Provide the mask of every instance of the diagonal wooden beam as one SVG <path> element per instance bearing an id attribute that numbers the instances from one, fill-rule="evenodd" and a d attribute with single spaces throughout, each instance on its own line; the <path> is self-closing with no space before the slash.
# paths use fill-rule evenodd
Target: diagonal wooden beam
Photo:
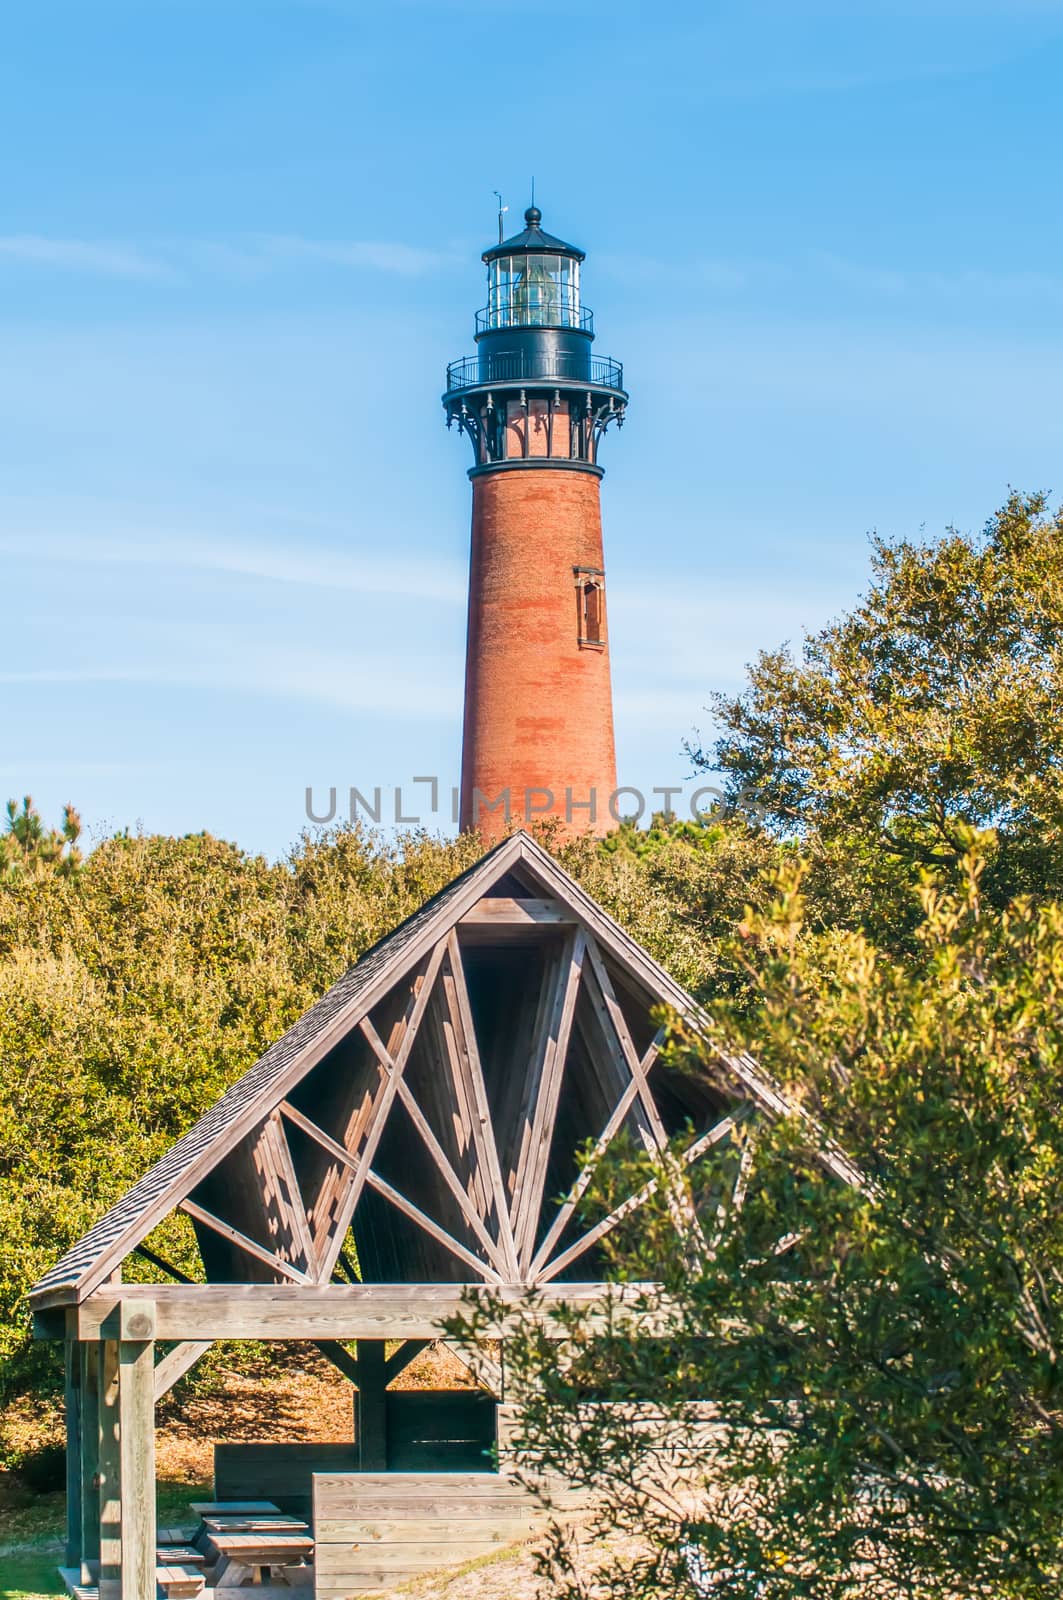
<path id="1" fill-rule="evenodd" d="M 397 1064 L 376 1031 L 370 1024 L 366 1035 L 379 1061 L 387 1073 L 396 1078 L 398 1097 L 414 1122 L 448 1188 L 459 1206 L 465 1219 L 496 1269 L 505 1276 L 506 1264 L 453 1167 L 404 1077 L 398 1071 Z M 450 1006 L 450 996 L 446 993 L 443 1004 Z M 452 1071 L 458 1072 L 452 1061 Z"/>
<path id="2" fill-rule="evenodd" d="M 376 1190 L 394 1203 L 428 1232 L 465 1262 L 474 1266 L 479 1273 L 496 1282 L 504 1281 L 501 1275 L 469 1251 L 410 1201 L 370 1168 L 365 1174 L 365 1180 Z M 282 1102 L 281 1111 L 354 1173 L 361 1171 L 364 1159 L 355 1158 L 300 1111 L 288 1102 Z"/>
<path id="3" fill-rule="evenodd" d="M 551 1002 L 544 1012 L 545 1026 L 533 1045 L 537 1089 L 530 1131 L 522 1146 L 515 1190 L 517 1209 L 514 1230 L 520 1272 L 526 1276 L 534 1254 L 536 1231 L 540 1216 L 562 1078 L 586 948 L 586 932 L 579 926 L 566 940 Z"/>
<path id="4" fill-rule="evenodd" d="M 354 1171 L 358 1170 L 359 1162 L 346 1148 L 328 1134 L 289 1101 L 283 1101 L 278 1109 L 282 1115 L 292 1122 L 349 1170 Z"/>
<path id="5" fill-rule="evenodd" d="M 178 1344 L 156 1363 L 154 1370 L 154 1398 L 156 1405 L 190 1369 L 211 1346 L 212 1340 L 184 1341 Z"/>
<path id="6" fill-rule="evenodd" d="M 541 1065 L 535 1054 L 534 1042 L 542 1036 L 558 977 L 563 951 L 553 940 L 544 949 L 541 978 L 534 995 L 534 1006 L 528 1004 L 529 996 L 525 994 L 511 1025 L 513 1032 L 513 1068 L 501 1086 L 501 1103 L 498 1124 L 499 1136 L 507 1141 L 500 1151 L 510 1214 L 515 1226 L 517 1207 L 517 1175 L 526 1159 L 526 1145 L 531 1130 Z"/>
<path id="7" fill-rule="evenodd" d="M 323 1356 L 354 1385 L 358 1386 L 358 1361 L 338 1340 L 313 1340 L 314 1345 Z"/>
<path id="8" fill-rule="evenodd" d="M 401 1079 L 425 1014 L 442 962 L 446 947 L 445 939 L 440 939 L 432 949 L 423 975 L 400 1026 L 401 1032 L 390 1040 L 386 1053 L 391 1063 L 390 1068 L 383 1063 L 385 1080 L 375 1111 L 366 1130 L 362 1147 L 357 1153 L 358 1160 L 337 1210 L 331 1241 L 319 1258 L 318 1276 L 324 1283 L 330 1279 L 364 1186 Z M 360 1022 L 361 1031 L 374 1050 L 383 1044 L 367 1015 Z"/>
<path id="9" fill-rule="evenodd" d="M 288 1191 L 289 1199 L 287 1214 L 296 1242 L 304 1257 L 306 1271 L 312 1278 L 316 1276 L 317 1258 L 306 1209 L 283 1122 L 279 1109 L 274 1109 L 269 1119 L 275 1174 Z"/>
<path id="10" fill-rule="evenodd" d="M 190 1199 L 186 1199 L 180 1202 L 178 1209 L 197 1221 L 211 1229 L 245 1252 L 295 1283 L 307 1284 L 312 1281 L 307 1275 L 234 1227 L 218 1218 Z"/>
<path id="11" fill-rule="evenodd" d="M 722 1196 L 716 1212 L 716 1223 L 712 1232 L 711 1247 L 713 1254 L 717 1251 L 723 1239 L 727 1224 L 729 1212 L 740 1212 L 744 1204 L 750 1174 L 754 1159 L 754 1149 L 753 1140 L 747 1136 L 742 1145 L 740 1153 L 738 1167 L 730 1198 L 730 1206 Z"/>
<path id="12" fill-rule="evenodd" d="M 587 943 L 591 982 L 589 988 L 592 1000 L 603 1009 L 620 1046 L 623 1059 L 632 1078 L 637 1083 L 639 1097 L 652 1134 L 653 1144 L 658 1151 L 666 1148 L 668 1141 L 667 1134 L 649 1086 L 647 1076 L 635 1047 L 630 1031 L 596 940 L 588 934 Z"/>
<path id="13" fill-rule="evenodd" d="M 448 1339 L 443 1341 L 446 1349 L 452 1353 L 482 1388 L 499 1400 L 503 1397 L 503 1373 L 502 1366 L 474 1345 Z"/>
<path id="14" fill-rule="evenodd" d="M 356 1284 L 361 1282 L 360 1274 L 347 1256 L 345 1250 L 338 1252 L 337 1264 L 342 1270 L 350 1284 Z"/>
<path id="15" fill-rule="evenodd" d="M 485 1167 L 484 1128 L 480 1125 L 472 1087 L 469 1060 L 470 1047 L 458 1008 L 455 990 L 454 963 L 461 960 L 460 951 L 456 952 L 456 935 L 448 936 L 448 952 L 439 981 L 439 1005 L 435 1020 L 441 1063 L 445 1065 L 443 1080 L 445 1087 L 443 1096 L 449 1128 L 458 1149 L 469 1197 L 486 1225 L 495 1207 L 495 1196 Z"/>
<path id="16" fill-rule="evenodd" d="M 638 1080 L 632 1078 L 589 1155 L 576 1180 L 561 1206 L 531 1265 L 529 1277 L 534 1281 L 555 1247 L 569 1220 L 590 1184 L 607 1147 L 618 1131 L 639 1091 Z M 651 1064 L 659 1049 L 665 1031 L 663 1027 L 643 1058 L 644 1071 Z"/>
<path id="17" fill-rule="evenodd" d="M 407 1339 L 386 1360 L 384 1370 L 385 1384 L 389 1384 L 398 1376 L 434 1341 L 425 1339 Z"/>
<path id="18" fill-rule="evenodd" d="M 505 1263 L 495 1242 L 491 1237 L 416 1100 L 406 1081 L 402 1079 L 399 1084 L 398 1096 L 426 1145 L 439 1172 L 480 1244 L 498 1270 L 505 1273 Z"/>
<path id="19" fill-rule="evenodd" d="M 634 1195 L 630 1197 L 547 1265 L 540 1274 L 539 1282 L 547 1283 L 573 1261 L 595 1244 L 655 1193 L 659 1186 L 658 1179 L 653 1179 Z M 731 1134 L 753 1109 L 747 1104 L 722 1120 L 696 1141 L 680 1158 L 683 1165 L 690 1165 L 712 1146 Z"/>
<path id="20" fill-rule="evenodd" d="M 631 1034 L 597 943 L 592 935 L 588 935 L 588 952 L 590 968 L 589 992 L 599 1014 L 600 1025 L 607 1039 L 611 1033 L 619 1045 L 622 1060 L 638 1087 L 641 1116 L 636 1117 L 636 1123 L 646 1149 L 652 1154 L 665 1150 L 668 1144 L 668 1136 L 649 1085 L 647 1074 L 638 1057 Z M 705 1232 L 694 1208 L 684 1191 L 669 1193 L 669 1205 L 678 1232 L 689 1248 L 695 1262 L 709 1248 Z"/>
<path id="21" fill-rule="evenodd" d="M 449 981 L 444 984 L 443 994 L 459 1049 L 459 1063 L 470 1105 L 473 1139 L 497 1219 L 498 1241 L 503 1260 L 501 1270 L 513 1281 L 518 1276 L 518 1260 L 509 1208 L 502 1176 L 500 1159 L 475 1029 L 460 943 L 453 929 L 448 938 Z"/>
<path id="22" fill-rule="evenodd" d="M 153 1251 L 142 1242 L 133 1247 L 133 1253 L 139 1255 L 160 1270 L 164 1272 L 175 1281 L 187 1284 L 195 1282 L 190 1276 Z"/>
<path id="23" fill-rule="evenodd" d="M 365 1177 L 370 1186 L 393 1204 L 464 1263 L 470 1266 L 486 1281 L 501 1284 L 504 1280 L 490 1265 L 476 1256 L 399 1191 L 371 1169 Z"/>

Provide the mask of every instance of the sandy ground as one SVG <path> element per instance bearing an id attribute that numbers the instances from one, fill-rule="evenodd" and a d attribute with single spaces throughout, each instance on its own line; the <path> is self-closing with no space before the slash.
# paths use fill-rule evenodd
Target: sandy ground
<path id="1" fill-rule="evenodd" d="M 157 1471 L 161 1480 L 209 1483 L 213 1469 L 213 1447 L 216 1442 L 248 1442 L 273 1439 L 295 1441 L 341 1442 L 353 1439 L 353 1387 L 312 1345 L 288 1345 L 267 1353 L 266 1363 L 255 1372 L 227 1371 L 223 1388 L 202 1393 L 186 1386 L 178 1390 L 173 1402 L 160 1408 L 157 1441 Z M 440 1345 L 425 1350 L 395 1381 L 395 1389 L 458 1388 L 471 1386 L 466 1369 Z"/>

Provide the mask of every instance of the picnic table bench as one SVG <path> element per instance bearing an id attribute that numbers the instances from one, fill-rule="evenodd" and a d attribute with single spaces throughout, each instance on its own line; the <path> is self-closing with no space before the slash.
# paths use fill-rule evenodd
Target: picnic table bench
<path id="1" fill-rule="evenodd" d="M 190 1543 L 184 1544 L 161 1544 L 156 1548 L 156 1562 L 161 1565 L 176 1565 L 203 1566 L 206 1562 L 206 1556 Z"/>
<path id="2" fill-rule="evenodd" d="M 169 1600 L 196 1600 L 203 1592 L 205 1585 L 205 1576 L 202 1568 L 190 1564 L 165 1562 L 156 1567 L 156 1580 Z"/>

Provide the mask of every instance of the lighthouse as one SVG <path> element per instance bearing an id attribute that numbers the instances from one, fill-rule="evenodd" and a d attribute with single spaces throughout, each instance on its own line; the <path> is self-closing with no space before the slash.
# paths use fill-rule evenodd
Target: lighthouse
<path id="1" fill-rule="evenodd" d="M 627 399 L 620 362 L 593 353 L 593 315 L 580 298 L 584 251 L 544 231 L 540 209 L 533 205 L 524 213 L 524 231 L 486 250 L 487 304 L 476 315 L 475 354 L 449 364 L 443 401 L 447 422 L 471 440 L 472 526 L 459 824 L 495 839 L 513 827 L 555 817 L 565 835 L 603 834 L 615 826 L 616 773 L 600 491 L 599 443 L 611 422 L 622 425 Z"/>

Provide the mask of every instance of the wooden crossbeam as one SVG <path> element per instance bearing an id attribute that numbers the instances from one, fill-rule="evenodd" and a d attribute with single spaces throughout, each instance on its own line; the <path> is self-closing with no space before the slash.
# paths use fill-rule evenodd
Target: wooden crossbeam
<path id="1" fill-rule="evenodd" d="M 164 1357 L 156 1363 L 154 1370 L 154 1398 L 156 1405 L 191 1368 L 212 1345 L 212 1340 L 184 1341 L 178 1344 Z"/>
<path id="2" fill-rule="evenodd" d="M 535 1091 L 530 1128 L 522 1144 L 514 1194 L 516 1206 L 514 1233 L 521 1275 L 526 1275 L 533 1257 L 563 1071 L 586 950 L 586 932 L 580 926 L 567 939 L 550 1002 L 541 1009 L 539 1036 L 533 1040 L 533 1083 Z"/>
<path id="3" fill-rule="evenodd" d="M 481 1278 L 494 1283 L 503 1283 L 503 1279 L 489 1264 L 481 1260 L 400 1192 L 370 1168 L 365 1180 L 378 1192 L 414 1221 L 426 1232 L 465 1263 L 473 1268 Z"/>
<path id="4" fill-rule="evenodd" d="M 518 1276 L 517 1253 L 482 1065 L 479 1052 L 461 949 L 456 932 L 452 930 L 447 940 L 449 981 L 444 984 L 443 997 L 456 1038 L 460 1043 L 459 1065 L 470 1104 L 473 1140 L 494 1208 L 497 1222 L 503 1276 L 513 1279 Z"/>
<path id="5" fill-rule="evenodd" d="M 559 1210 L 531 1265 L 529 1275 L 533 1282 L 553 1251 L 569 1220 L 590 1184 L 607 1147 L 618 1131 L 639 1091 L 639 1081 L 632 1077 Z M 662 1028 L 642 1059 L 643 1070 L 647 1070 L 658 1052 L 665 1030 Z"/>
<path id="6" fill-rule="evenodd" d="M 312 1281 L 307 1275 L 231 1225 L 223 1221 L 190 1199 L 181 1200 L 178 1208 L 190 1217 L 211 1229 L 245 1252 L 262 1262 L 293 1282 L 307 1284 Z"/>
<path id="7" fill-rule="evenodd" d="M 576 922 L 574 913 L 557 900 L 544 898 L 504 897 L 485 897 L 475 904 L 461 919 L 461 926 L 514 926 L 557 925 Z"/>
<path id="8" fill-rule="evenodd" d="M 634 1195 L 630 1197 L 554 1259 L 542 1270 L 540 1282 L 548 1282 L 573 1261 L 588 1250 L 656 1192 L 659 1186 L 658 1179 L 653 1179 Z M 715 1144 L 732 1133 L 752 1108 L 747 1106 L 723 1119 L 693 1144 L 681 1157 L 682 1164 L 689 1165 Z"/>
<path id="9" fill-rule="evenodd" d="M 103 1285 L 76 1308 L 79 1340 L 107 1339 L 119 1326 L 123 1307 L 149 1293 L 154 1306 L 157 1340 L 224 1338 L 276 1340 L 339 1339 L 437 1339 L 445 1337 L 445 1324 L 461 1313 L 468 1287 L 459 1283 L 354 1285 L 246 1284 Z M 552 1306 L 567 1304 L 593 1308 L 611 1297 L 626 1298 L 625 1286 L 565 1282 L 540 1286 L 533 1307 L 526 1306 L 526 1285 L 503 1285 L 495 1291 L 502 1307 L 513 1307 L 514 1315 L 550 1321 Z M 506 1337 L 508 1326 L 504 1309 L 488 1337 Z M 646 1292 L 643 1285 L 629 1291 L 633 1299 Z"/>
<path id="10" fill-rule="evenodd" d="M 390 1110 L 428 1005 L 445 952 L 445 940 L 440 940 L 431 950 L 423 976 L 412 997 L 401 1026 L 401 1038 L 397 1048 L 386 1052 L 392 1063 L 390 1070 L 385 1066 L 385 1083 L 366 1133 L 357 1166 L 352 1170 L 346 1193 L 338 1206 L 331 1242 L 319 1259 L 319 1277 L 322 1282 L 328 1280 L 341 1250 L 384 1130 Z M 360 1029 L 374 1051 L 383 1044 L 367 1015 L 361 1020 Z"/>

